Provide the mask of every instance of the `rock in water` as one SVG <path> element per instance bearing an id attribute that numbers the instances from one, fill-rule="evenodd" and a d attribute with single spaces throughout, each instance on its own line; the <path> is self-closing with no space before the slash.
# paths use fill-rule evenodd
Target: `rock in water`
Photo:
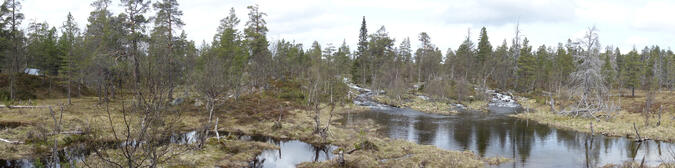
<path id="1" fill-rule="evenodd" d="M 183 103 L 184 101 L 184 99 L 182 98 L 177 98 L 173 100 L 170 104 L 173 106 L 179 105 Z"/>

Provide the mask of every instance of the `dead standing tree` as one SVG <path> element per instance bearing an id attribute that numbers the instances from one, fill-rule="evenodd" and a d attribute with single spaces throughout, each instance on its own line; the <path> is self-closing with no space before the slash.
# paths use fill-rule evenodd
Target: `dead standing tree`
<path id="1" fill-rule="evenodd" d="M 570 115 L 578 116 L 595 117 L 594 113 L 607 108 L 607 94 L 608 90 L 604 84 L 604 80 L 601 74 L 601 68 L 602 62 L 599 55 L 600 46 L 596 27 L 593 27 L 588 29 L 582 40 L 581 38 L 577 43 L 583 50 L 574 55 L 575 61 L 579 63 L 577 67 L 577 71 L 572 73 L 570 77 L 572 80 L 571 85 L 572 91 L 579 96 L 575 98 L 577 104 L 569 110 L 560 111 L 560 113 Z"/>

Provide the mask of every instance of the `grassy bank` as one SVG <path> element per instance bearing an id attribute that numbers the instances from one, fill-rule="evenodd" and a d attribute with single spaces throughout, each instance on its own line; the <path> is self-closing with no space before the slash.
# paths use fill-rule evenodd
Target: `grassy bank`
<path id="1" fill-rule="evenodd" d="M 582 132 L 591 133 L 590 123 L 593 122 L 593 132 L 609 136 L 627 136 L 633 138 L 637 138 L 633 125 L 635 123 L 641 137 L 672 142 L 675 138 L 675 114 L 673 114 L 673 99 L 675 95 L 669 91 L 657 92 L 654 100 L 657 105 L 663 105 L 663 112 L 661 115 L 661 121 L 660 126 L 656 126 L 657 119 L 657 114 L 652 113 L 646 120 L 645 115 L 640 112 L 644 106 L 645 98 L 645 92 L 636 92 L 636 97 L 615 97 L 611 98 L 621 107 L 616 113 L 601 112 L 597 113 L 598 119 L 562 115 L 552 112 L 549 106 L 544 101 L 519 97 L 518 100 L 523 106 L 534 110 L 534 112 L 517 114 L 512 116 L 519 118 L 531 120 L 559 128 L 569 129 Z"/>
<path id="2" fill-rule="evenodd" d="M 457 108 L 453 105 L 458 104 L 462 104 L 468 109 L 474 111 L 486 111 L 487 101 L 478 100 L 461 102 L 455 100 L 447 99 L 430 99 L 426 100 L 418 96 L 410 94 L 405 94 L 400 100 L 386 95 L 378 95 L 373 97 L 374 100 L 381 103 L 397 107 L 405 108 L 409 108 L 418 111 L 432 114 L 449 115 L 458 114 Z"/>

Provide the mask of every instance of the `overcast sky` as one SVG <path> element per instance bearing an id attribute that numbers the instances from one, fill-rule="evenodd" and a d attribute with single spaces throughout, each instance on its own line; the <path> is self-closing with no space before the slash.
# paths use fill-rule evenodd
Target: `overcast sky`
<path id="1" fill-rule="evenodd" d="M 410 37 L 414 47 L 418 47 L 417 36 L 420 32 L 426 32 L 430 35 L 432 42 L 444 52 L 449 48 L 456 49 L 470 30 L 473 41 L 477 41 L 480 28 L 486 26 L 492 46 L 499 46 L 505 38 L 509 41 L 514 35 L 516 22 L 520 21 L 520 29 L 533 45 L 557 46 L 557 43 L 580 38 L 588 27 L 595 25 L 599 31 L 600 41 L 603 47 L 610 45 L 620 47 L 624 53 L 636 46 L 639 50 L 648 45 L 658 45 L 668 50 L 675 42 L 675 25 L 673 21 L 675 2 L 664 0 L 475 0 L 414 0 L 273 0 L 177 0 L 184 13 L 183 19 L 186 24 L 183 28 L 188 34 L 189 39 L 195 40 L 199 46 L 203 40 L 211 41 L 220 20 L 226 16 L 230 8 L 234 7 L 238 16 L 242 21 L 241 28 L 247 19 L 246 5 L 259 4 L 261 11 L 265 12 L 269 30 L 268 37 L 270 41 L 285 39 L 303 43 L 306 49 L 315 40 L 324 45 L 331 43 L 337 47 L 344 40 L 355 50 L 362 16 L 366 17 L 369 33 L 373 33 L 383 25 L 396 42 L 397 46 L 405 37 Z M 89 4 L 94 0 L 23 0 L 23 11 L 25 15 L 24 28 L 32 21 L 47 22 L 53 26 L 61 26 L 68 12 L 72 12 L 82 29 L 87 24 L 86 19 L 92 9 Z M 116 15 L 120 12 L 119 1 L 113 0 Z M 147 15 L 154 15 L 154 10 Z"/>

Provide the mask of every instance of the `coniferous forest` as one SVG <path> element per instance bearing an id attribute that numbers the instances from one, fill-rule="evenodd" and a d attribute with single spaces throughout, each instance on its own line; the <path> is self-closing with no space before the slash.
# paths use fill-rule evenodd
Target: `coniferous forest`
<path id="1" fill-rule="evenodd" d="M 489 29 L 482 27 L 476 37 L 469 33 L 462 39 L 435 38 L 421 28 L 418 36 L 401 39 L 394 39 L 385 27 L 368 25 L 368 16 L 355 18 L 352 27 L 359 30 L 357 46 L 348 46 L 354 42 L 340 41 L 338 46 L 316 42 L 306 46 L 291 39 L 268 40 L 268 14 L 255 3 L 243 9 L 228 8 L 211 41 L 197 42 L 189 40 L 190 33 L 184 30 L 183 12 L 177 0 L 92 0 L 87 23 L 78 23 L 71 13 L 63 12 L 66 21 L 61 25 L 25 20 L 21 0 L 4 0 L 0 9 L 0 113 L 0 167 L 352 167 L 486 167 L 497 166 L 520 167 L 671 167 L 675 161 L 675 154 L 664 152 L 675 150 L 675 104 L 673 90 L 675 79 L 675 55 L 672 50 L 653 45 L 635 47 L 628 52 L 602 42 L 602 32 L 590 24 L 583 36 L 573 39 L 563 39 L 555 46 L 533 46 L 517 25 L 509 39 L 499 40 L 489 39 Z M 561 158 L 578 158 L 551 162 L 551 156 L 538 146 L 547 146 L 560 152 Z M 437 46 L 437 41 L 462 41 L 460 46 Z M 247 16 L 236 16 L 235 9 L 248 11 Z M 122 10 L 116 13 L 110 8 L 118 4 Z"/>

